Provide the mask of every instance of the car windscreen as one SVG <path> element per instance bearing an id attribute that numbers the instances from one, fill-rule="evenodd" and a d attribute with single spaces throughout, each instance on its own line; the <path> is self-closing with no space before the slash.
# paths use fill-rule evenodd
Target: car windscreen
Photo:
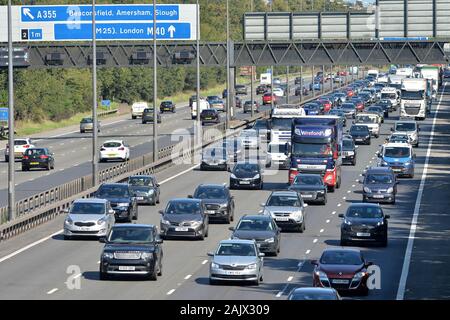
<path id="1" fill-rule="evenodd" d="M 348 209 L 346 215 L 347 218 L 360 218 L 365 219 L 378 218 L 382 218 L 383 214 L 381 208 L 374 206 L 353 206 L 349 208 Z"/>
<path id="2" fill-rule="evenodd" d="M 369 131 L 369 130 L 367 126 L 352 126 L 350 130 L 351 133 L 365 133 L 363 134 L 367 133 L 368 135 Z"/>
<path id="3" fill-rule="evenodd" d="M 355 122 L 358 123 L 376 123 L 376 119 L 372 117 L 368 116 L 359 116 L 357 117 Z"/>
<path id="4" fill-rule="evenodd" d="M 101 203 L 74 203 L 71 208 L 70 213 L 71 214 L 82 215 L 80 214 L 95 215 L 101 215 L 105 214 L 105 204 Z"/>
<path id="5" fill-rule="evenodd" d="M 385 147 L 384 150 L 384 155 L 385 157 L 398 158 L 406 158 L 410 157 L 410 149 L 406 147 Z"/>
<path id="6" fill-rule="evenodd" d="M 424 99 L 424 95 L 425 91 L 421 90 L 422 91 L 409 91 L 403 90 L 402 89 L 401 94 L 402 99 L 407 100 L 420 100 Z"/>
<path id="7" fill-rule="evenodd" d="M 266 206 L 285 207 L 300 207 L 301 205 L 299 198 L 294 196 L 284 196 L 274 195 L 269 198 L 269 199 L 266 205 Z"/>
<path id="8" fill-rule="evenodd" d="M 284 154 L 287 149 L 287 148 L 286 144 L 269 144 L 268 149 L 268 153 L 279 153 Z"/>
<path id="9" fill-rule="evenodd" d="M 256 121 L 253 127 L 253 129 L 267 129 L 267 122 L 265 121 Z"/>
<path id="10" fill-rule="evenodd" d="M 225 159 L 226 157 L 226 150 L 223 148 L 208 148 L 203 151 L 203 158 L 212 158 Z"/>
<path id="11" fill-rule="evenodd" d="M 128 182 L 130 185 L 135 186 L 152 186 L 154 185 L 153 181 L 154 180 L 149 177 L 131 177 Z"/>
<path id="12" fill-rule="evenodd" d="M 81 123 L 92 123 L 93 122 L 92 118 L 83 118 L 81 121 Z"/>
<path id="13" fill-rule="evenodd" d="M 200 202 L 194 201 L 171 201 L 167 206 L 165 213 L 168 214 L 189 214 L 194 215 L 201 214 L 201 206 Z"/>
<path id="14" fill-rule="evenodd" d="M 224 199 L 228 196 L 224 188 L 218 187 L 199 187 L 194 194 L 194 198 L 201 199 Z"/>
<path id="15" fill-rule="evenodd" d="M 258 166 L 259 165 L 247 163 L 245 164 L 237 164 L 234 169 L 233 172 L 236 174 L 244 174 L 253 173 L 255 174 L 259 173 Z"/>
<path id="16" fill-rule="evenodd" d="M 96 194 L 97 197 L 102 197 L 121 198 L 127 198 L 130 196 L 128 187 L 126 186 L 101 186 L 98 190 Z"/>
<path id="17" fill-rule="evenodd" d="M 221 244 L 216 253 L 216 255 L 221 256 L 256 256 L 256 251 L 254 245 L 250 244 L 242 243 L 223 243 L 225 244 Z"/>
<path id="18" fill-rule="evenodd" d="M 121 143 L 117 142 L 106 142 L 108 143 L 104 143 L 103 146 L 103 147 L 108 148 L 117 148 L 121 147 Z"/>
<path id="19" fill-rule="evenodd" d="M 343 149 L 346 150 L 353 150 L 354 146 L 354 144 L 352 140 L 348 139 L 344 139 L 343 142 Z"/>
<path id="20" fill-rule="evenodd" d="M 351 104 L 342 104 L 341 107 L 341 109 L 346 110 L 348 111 L 355 110 L 355 105 Z"/>
<path id="21" fill-rule="evenodd" d="M 292 120 L 291 118 L 277 118 L 275 117 L 271 119 L 271 128 L 276 130 L 279 129 L 289 129 L 291 128 Z"/>
<path id="22" fill-rule="evenodd" d="M 381 113 L 383 112 L 383 109 L 380 107 L 379 107 L 371 106 L 373 107 L 369 107 L 367 110 L 370 112 L 374 112 Z"/>
<path id="23" fill-rule="evenodd" d="M 327 144 L 311 144 L 293 143 L 292 146 L 292 154 L 297 155 L 301 155 L 305 157 L 318 157 L 325 158 L 330 156 L 333 154 L 332 150 L 331 145 Z"/>
<path id="24" fill-rule="evenodd" d="M 14 140 L 14 145 L 17 146 L 26 145 L 28 144 L 27 140 Z"/>
<path id="25" fill-rule="evenodd" d="M 315 292 L 295 292 L 290 295 L 288 299 L 291 300 L 337 300 L 336 294 L 332 293 L 325 293 L 319 292 L 321 293 Z"/>
<path id="26" fill-rule="evenodd" d="M 415 131 L 416 129 L 416 124 L 414 123 L 397 123 L 395 127 L 395 131 Z"/>
<path id="27" fill-rule="evenodd" d="M 27 149 L 25 153 L 28 156 L 36 156 L 45 155 L 46 153 L 45 149 Z"/>
<path id="28" fill-rule="evenodd" d="M 388 174 L 368 174 L 365 179 L 365 183 L 368 184 L 389 184 L 393 183 L 393 176 Z"/>
<path id="29" fill-rule="evenodd" d="M 151 243 L 154 239 L 154 235 L 152 229 L 148 228 L 138 227 L 119 227 L 117 228 L 113 228 L 108 238 L 108 242 L 111 243 L 123 244 L 124 243 Z"/>
<path id="30" fill-rule="evenodd" d="M 323 185 L 323 181 L 321 176 L 303 175 L 302 176 L 301 174 L 296 176 L 294 181 L 293 184 L 294 185 L 308 185 L 308 186 L 312 185 L 317 186 L 321 186 Z"/>
<path id="31" fill-rule="evenodd" d="M 320 261 L 321 264 L 340 265 L 359 265 L 363 263 L 363 262 L 359 253 L 358 252 L 348 251 L 333 251 L 329 250 L 331 251 L 325 251 L 322 255 Z"/>
<path id="32" fill-rule="evenodd" d="M 245 219 L 245 218 L 240 220 L 238 225 L 235 230 L 244 231 L 272 231 L 273 229 L 271 221 L 267 219 Z"/>

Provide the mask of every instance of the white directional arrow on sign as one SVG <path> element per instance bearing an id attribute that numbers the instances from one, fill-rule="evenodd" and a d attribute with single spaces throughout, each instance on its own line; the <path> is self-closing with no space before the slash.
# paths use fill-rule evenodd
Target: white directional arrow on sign
<path id="1" fill-rule="evenodd" d="M 30 8 L 23 8 L 23 14 L 27 16 L 31 19 L 34 19 L 34 17 L 31 13 L 31 12 Z"/>
<path id="2" fill-rule="evenodd" d="M 172 25 L 170 25 L 168 29 L 168 31 L 170 34 L 170 38 L 173 38 L 174 37 L 174 33 L 176 30 L 176 28 Z"/>

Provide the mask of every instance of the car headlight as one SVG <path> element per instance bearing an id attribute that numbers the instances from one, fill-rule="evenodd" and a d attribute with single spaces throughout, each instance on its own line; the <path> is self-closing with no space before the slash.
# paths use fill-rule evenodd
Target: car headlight
<path id="1" fill-rule="evenodd" d="M 364 277 L 366 274 L 366 272 L 362 272 L 364 271 L 360 272 L 359 272 L 356 274 L 355 275 L 353 278 L 353 280 L 357 281 Z"/>
<path id="2" fill-rule="evenodd" d="M 153 195 L 155 191 L 152 189 L 151 188 L 148 192 L 149 195 Z"/>
<path id="3" fill-rule="evenodd" d="M 350 155 L 354 155 L 354 151 L 347 151 L 347 154 Z"/>
<path id="4" fill-rule="evenodd" d="M 101 225 L 105 223 L 106 223 L 106 219 L 104 218 L 102 218 L 97 221 L 97 225 Z"/>
<path id="5" fill-rule="evenodd" d="M 333 177 L 332 175 L 328 175 L 325 180 L 328 181 L 332 181 Z"/>
<path id="6" fill-rule="evenodd" d="M 352 225 L 351 221 L 350 221 L 346 219 L 344 219 L 344 224 L 348 225 Z"/>
<path id="7" fill-rule="evenodd" d="M 232 174 L 229 176 L 233 179 L 237 179 L 237 177 L 233 174 Z"/>
<path id="8" fill-rule="evenodd" d="M 381 166 L 388 166 L 389 165 L 386 161 L 382 160 L 380 162 Z"/>
<path id="9" fill-rule="evenodd" d="M 409 162 L 406 162 L 405 161 L 404 166 L 409 166 L 413 163 Z"/>
<path id="10" fill-rule="evenodd" d="M 119 203 L 118 202 L 117 207 L 128 207 L 129 205 L 129 203 Z"/>
<path id="11" fill-rule="evenodd" d="M 271 212 L 268 210 L 264 210 L 263 213 L 263 215 L 271 216 Z"/>
<path id="12" fill-rule="evenodd" d="M 197 227 L 201 225 L 202 223 L 202 221 L 191 221 L 190 224 L 192 227 Z"/>
<path id="13" fill-rule="evenodd" d="M 216 263 L 212 262 L 211 264 L 211 268 L 214 269 L 220 269 L 220 265 Z"/>
<path id="14" fill-rule="evenodd" d="M 263 240 L 267 243 L 274 243 L 275 241 L 274 237 L 273 237 Z"/>
<path id="15" fill-rule="evenodd" d="M 328 278 L 327 274 L 322 271 L 315 271 L 315 275 L 321 279 L 319 280 L 328 280 Z"/>
<path id="16" fill-rule="evenodd" d="M 168 225 L 170 225 L 170 221 L 163 219 L 161 219 L 161 224 Z"/>
<path id="17" fill-rule="evenodd" d="M 102 258 L 109 259 L 113 259 L 114 257 L 113 253 L 109 252 L 104 252 L 102 256 L 104 257 Z"/>
<path id="18" fill-rule="evenodd" d="M 153 255 L 151 254 L 153 253 L 146 252 L 142 252 L 141 255 L 141 259 L 151 259 Z"/>
<path id="19" fill-rule="evenodd" d="M 371 189 L 367 187 L 365 187 L 363 188 L 364 192 L 369 193 L 371 193 Z"/>
<path id="20" fill-rule="evenodd" d="M 257 268 L 257 264 L 255 263 L 249 265 L 247 265 L 246 268 L 247 269 L 253 270 Z"/>
<path id="21" fill-rule="evenodd" d="M 66 224 L 71 225 L 73 224 L 73 221 L 69 216 L 65 221 Z"/>
<path id="22" fill-rule="evenodd" d="M 393 193 L 394 191 L 393 187 L 391 187 L 387 189 L 387 193 Z"/>
<path id="23" fill-rule="evenodd" d="M 381 226 L 384 225 L 384 221 L 379 221 L 377 224 L 377 226 Z"/>
<path id="24" fill-rule="evenodd" d="M 260 174 L 258 174 L 254 176 L 253 179 L 259 179 L 260 178 Z"/>
<path id="25" fill-rule="evenodd" d="M 325 194 L 325 191 L 324 190 L 320 190 L 316 192 L 321 195 Z"/>

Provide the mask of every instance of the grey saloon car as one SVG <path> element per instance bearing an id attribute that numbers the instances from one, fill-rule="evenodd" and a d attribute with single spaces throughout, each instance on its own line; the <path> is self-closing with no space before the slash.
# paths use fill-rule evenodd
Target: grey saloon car
<path id="1" fill-rule="evenodd" d="M 260 253 L 257 243 L 253 240 L 230 239 L 221 241 L 216 251 L 207 254 L 212 257 L 210 265 L 209 281 L 212 285 L 217 283 L 220 281 L 249 281 L 257 285 L 263 280 L 263 261 L 264 253 Z"/>
<path id="2" fill-rule="evenodd" d="M 92 199 L 79 199 L 74 201 L 67 211 L 66 209 L 67 215 L 64 221 L 64 239 L 68 240 L 74 237 L 103 237 L 107 235 L 115 223 L 115 218 L 114 213 L 116 212 L 112 209 L 109 201 L 104 199 L 90 198 Z"/>
<path id="3" fill-rule="evenodd" d="M 157 182 L 156 177 L 149 175 L 138 175 L 129 177 L 128 182 L 132 191 L 135 193 L 138 204 L 146 204 L 155 205 L 160 202 L 160 186 Z"/>

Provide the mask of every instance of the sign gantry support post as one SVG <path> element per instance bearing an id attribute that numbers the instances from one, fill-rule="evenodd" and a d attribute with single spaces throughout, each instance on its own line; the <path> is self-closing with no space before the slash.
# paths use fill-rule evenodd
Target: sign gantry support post
<path id="1" fill-rule="evenodd" d="M 8 122 L 8 129 L 9 133 L 8 138 L 9 149 L 8 164 L 8 221 L 11 221 L 15 219 L 15 166 L 14 141 L 14 132 L 15 128 L 14 123 L 14 94 L 13 71 L 13 53 L 12 26 L 12 11 L 11 0 L 8 0 L 8 63 L 8 103 L 9 107 Z"/>

